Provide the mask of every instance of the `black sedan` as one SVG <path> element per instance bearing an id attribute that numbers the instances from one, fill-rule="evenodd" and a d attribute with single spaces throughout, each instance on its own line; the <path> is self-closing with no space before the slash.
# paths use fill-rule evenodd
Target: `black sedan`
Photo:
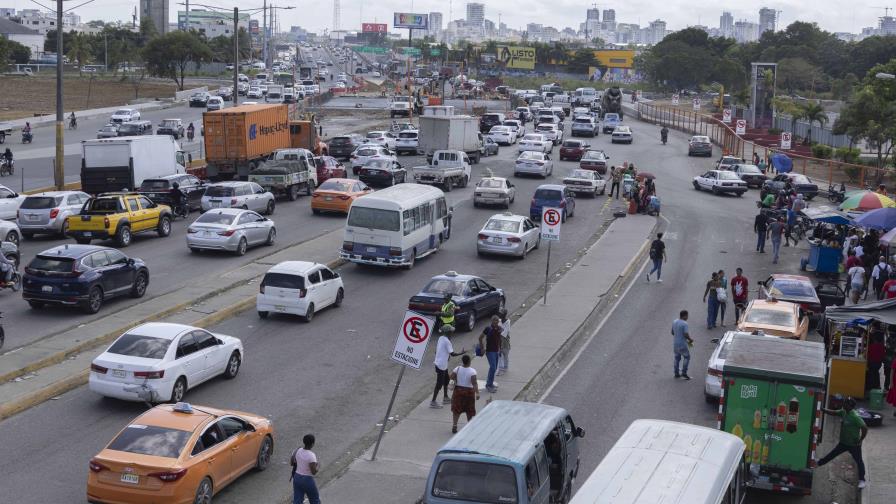
<path id="1" fill-rule="evenodd" d="M 391 186 L 400 183 L 405 183 L 407 176 L 407 171 L 399 162 L 389 159 L 374 159 L 369 161 L 361 167 L 358 174 L 359 180 L 371 186 Z"/>
<path id="2" fill-rule="evenodd" d="M 761 198 L 764 198 L 769 193 L 776 194 L 785 188 L 788 182 L 795 192 L 803 195 L 805 199 L 810 200 L 814 198 L 819 192 L 818 186 L 803 174 L 792 173 L 779 174 L 772 179 L 764 182 L 761 189 Z"/>
<path id="3" fill-rule="evenodd" d="M 453 301 L 457 307 L 455 314 L 455 325 L 459 330 L 472 331 L 475 327 L 476 321 L 503 310 L 505 306 L 505 296 L 503 290 L 492 286 L 479 277 L 471 275 L 458 274 L 452 270 L 444 274 L 433 277 L 425 287 L 409 300 L 409 309 L 427 316 L 438 317 L 444 302 L 445 294 L 451 294 Z"/>
<path id="4" fill-rule="evenodd" d="M 692 136 L 688 143 L 688 156 L 701 156 L 712 157 L 712 144 L 708 136 Z"/>
<path id="5" fill-rule="evenodd" d="M 740 177 L 741 179 L 747 183 L 748 187 L 754 187 L 761 188 L 767 179 L 767 177 L 756 165 L 748 164 L 737 164 L 732 167 L 732 171 Z"/>
<path id="6" fill-rule="evenodd" d="M 142 182 L 139 191 L 155 203 L 174 207 L 171 195 L 171 190 L 174 183 L 178 184 L 180 190 L 186 197 L 188 207 L 188 211 L 201 210 L 201 199 L 205 192 L 206 186 L 203 181 L 192 175 L 188 174 L 173 174 L 156 178 L 146 179 Z"/>

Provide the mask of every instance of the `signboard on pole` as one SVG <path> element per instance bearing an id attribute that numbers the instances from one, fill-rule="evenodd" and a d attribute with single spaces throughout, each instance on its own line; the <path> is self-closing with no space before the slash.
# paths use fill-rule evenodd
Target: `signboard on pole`
<path id="1" fill-rule="evenodd" d="M 438 48 L 431 48 L 430 51 L 430 55 L 433 56 L 440 56 L 441 54 L 441 50 Z"/>
<path id="2" fill-rule="evenodd" d="M 384 54 L 388 53 L 389 49 L 385 47 L 365 46 L 360 46 L 355 49 L 358 53 L 380 54 Z"/>
<path id="3" fill-rule="evenodd" d="M 534 48 L 519 46 L 497 46 L 497 60 L 504 64 L 506 68 L 523 69 L 534 70 L 536 58 Z"/>
<path id="4" fill-rule="evenodd" d="M 362 33 L 387 33 L 387 24 L 383 23 L 362 23 Z"/>
<path id="5" fill-rule="evenodd" d="M 698 98 L 694 98 L 692 103 L 693 105 L 693 110 L 697 111 L 700 110 L 701 104 L 700 99 Z"/>
<path id="6" fill-rule="evenodd" d="M 562 222 L 562 210 L 557 208 L 543 207 L 542 214 L 541 239 L 549 241 L 559 241 Z"/>
<path id="7" fill-rule="evenodd" d="M 678 106 L 680 102 L 679 95 L 679 94 L 673 94 L 672 97 L 672 105 Z"/>
<path id="8" fill-rule="evenodd" d="M 730 124 L 732 116 L 731 109 L 729 108 L 725 108 L 722 112 L 722 122 L 726 124 Z"/>
<path id="9" fill-rule="evenodd" d="M 411 47 L 401 47 L 402 51 L 404 55 L 411 56 L 419 56 L 421 55 L 421 51 L 419 48 Z"/>
<path id="10" fill-rule="evenodd" d="M 746 132 L 746 120 L 742 119 L 738 119 L 736 122 L 736 129 L 735 133 L 738 135 L 744 135 Z"/>
<path id="11" fill-rule="evenodd" d="M 413 311 L 407 311 L 400 329 L 395 346 L 391 355 L 391 359 L 401 364 L 414 369 L 420 369 L 427 347 L 435 326 L 435 320 Z"/>
<path id="12" fill-rule="evenodd" d="M 402 13 L 394 12 L 393 25 L 396 28 L 403 28 L 424 30 L 428 29 L 428 21 L 429 19 L 428 14 Z"/>
<path id="13" fill-rule="evenodd" d="M 790 150 L 792 147 L 792 134 L 789 132 L 781 132 L 781 140 L 780 144 L 782 150 Z"/>

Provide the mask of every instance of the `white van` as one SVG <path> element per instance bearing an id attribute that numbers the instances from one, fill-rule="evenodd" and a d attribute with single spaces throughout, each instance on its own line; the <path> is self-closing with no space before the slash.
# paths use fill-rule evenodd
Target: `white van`
<path id="1" fill-rule="evenodd" d="M 443 191 L 431 186 L 409 183 L 402 183 L 358 198 L 352 205 L 346 223 L 343 245 L 340 254 L 341 258 L 355 263 L 386 266 L 402 266 L 410 269 L 418 259 L 437 251 L 443 242 L 450 237 L 453 208 L 448 207 Z"/>
<path id="2" fill-rule="evenodd" d="M 596 88 L 577 88 L 575 91 L 572 104 L 575 106 L 589 106 L 594 101 L 598 99 L 598 94 Z"/>

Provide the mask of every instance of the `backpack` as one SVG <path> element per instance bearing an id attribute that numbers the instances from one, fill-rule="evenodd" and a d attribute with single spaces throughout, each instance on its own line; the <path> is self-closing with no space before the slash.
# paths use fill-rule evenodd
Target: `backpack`
<path id="1" fill-rule="evenodd" d="M 659 258 L 660 258 L 658 250 L 658 242 L 656 239 L 651 245 L 649 252 L 649 256 L 651 260 L 655 260 Z"/>

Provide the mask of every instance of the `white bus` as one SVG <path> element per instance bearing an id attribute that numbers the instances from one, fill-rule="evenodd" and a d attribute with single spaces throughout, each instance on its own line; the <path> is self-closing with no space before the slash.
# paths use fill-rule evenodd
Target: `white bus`
<path id="1" fill-rule="evenodd" d="M 632 423 L 577 492 L 569 504 L 739 504 L 745 499 L 744 482 L 746 467 L 743 462 L 744 442 L 736 436 L 716 429 L 669 421 L 641 419 Z"/>
<path id="2" fill-rule="evenodd" d="M 401 183 L 359 198 L 352 204 L 346 223 L 343 245 L 339 256 L 351 262 L 374 265 L 413 267 L 415 260 L 437 251 L 443 242 L 450 238 L 452 208 L 448 207 L 442 190 L 431 186 L 411 183 Z"/>

